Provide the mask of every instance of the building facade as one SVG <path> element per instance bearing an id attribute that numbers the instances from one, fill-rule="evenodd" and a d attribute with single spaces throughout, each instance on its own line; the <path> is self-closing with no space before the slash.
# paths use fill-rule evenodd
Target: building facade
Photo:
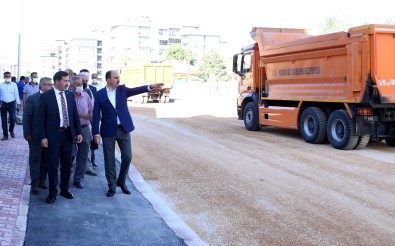
<path id="1" fill-rule="evenodd" d="M 88 37 L 76 37 L 66 41 L 60 40 L 52 47 L 47 46 L 42 48 L 41 53 L 41 57 L 43 64 L 43 74 L 50 73 L 54 71 L 63 70 L 69 68 L 78 73 L 80 69 L 84 68 L 88 69 L 91 73 L 96 72 L 100 81 L 104 81 L 104 71 L 121 69 L 125 64 L 127 60 L 146 60 L 155 63 L 159 63 L 164 61 L 167 48 L 173 44 L 179 44 L 192 51 L 194 58 L 195 64 L 202 60 L 204 54 L 212 50 L 220 50 L 221 40 L 220 35 L 206 33 L 198 26 L 181 26 L 152 23 L 150 19 L 146 17 L 140 17 L 135 19 L 131 19 L 122 24 L 112 26 L 104 30 L 96 30 Z"/>

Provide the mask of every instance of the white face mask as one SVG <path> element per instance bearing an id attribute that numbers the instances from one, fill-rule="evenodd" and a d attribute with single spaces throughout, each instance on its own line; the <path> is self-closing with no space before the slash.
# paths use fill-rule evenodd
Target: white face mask
<path id="1" fill-rule="evenodd" d="M 39 78 L 34 78 L 33 77 L 32 82 L 37 83 L 39 82 L 38 79 Z"/>
<path id="2" fill-rule="evenodd" d="M 9 78 L 5 78 L 5 82 L 8 83 L 12 82 L 11 81 L 11 79 Z"/>
<path id="3" fill-rule="evenodd" d="M 83 90 L 83 88 L 81 85 L 80 87 L 76 87 L 75 90 L 76 93 L 81 94 Z"/>
<path id="4" fill-rule="evenodd" d="M 97 83 L 97 79 L 92 79 L 92 83 L 95 84 Z"/>

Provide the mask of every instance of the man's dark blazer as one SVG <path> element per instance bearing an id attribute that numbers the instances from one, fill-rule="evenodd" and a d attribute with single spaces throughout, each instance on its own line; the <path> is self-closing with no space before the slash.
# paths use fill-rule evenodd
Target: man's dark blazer
<path id="1" fill-rule="evenodd" d="M 127 98 L 131 96 L 137 95 L 143 93 L 148 92 L 148 85 L 132 88 L 128 88 L 124 85 L 119 85 L 116 90 L 116 107 L 115 109 L 109 100 L 107 93 L 107 87 L 105 87 L 96 92 L 94 104 L 92 126 L 92 133 L 95 137 L 95 135 L 99 134 L 99 122 L 101 122 L 100 127 L 100 133 L 101 137 L 115 137 L 117 133 L 117 115 L 119 119 L 122 126 L 126 132 L 130 132 L 135 129 L 128 107 L 127 102 Z"/>
<path id="2" fill-rule="evenodd" d="M 93 94 L 94 96 L 96 94 L 97 90 L 97 88 L 95 86 L 89 85 L 89 88 Z"/>
<path id="3" fill-rule="evenodd" d="M 41 93 L 40 91 L 30 96 L 26 99 L 26 103 L 23 112 L 23 122 L 22 120 L 23 128 L 23 133 L 25 138 L 31 135 L 32 141 L 36 141 L 40 142 L 39 135 L 39 119 L 40 97 Z"/>
<path id="4" fill-rule="evenodd" d="M 49 143 L 58 138 L 60 133 L 59 129 L 60 127 L 60 117 L 58 105 L 54 89 L 51 89 L 41 94 L 40 99 L 39 122 L 40 126 L 39 133 L 40 141 L 45 138 L 47 138 Z M 66 90 L 65 93 L 67 101 L 68 114 L 70 131 L 73 139 L 75 139 L 77 135 L 81 135 L 81 127 L 75 100 L 72 92 Z"/>

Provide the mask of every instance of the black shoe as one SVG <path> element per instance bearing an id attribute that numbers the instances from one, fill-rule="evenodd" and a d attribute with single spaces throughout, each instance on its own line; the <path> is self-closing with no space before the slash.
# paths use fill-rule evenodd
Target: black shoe
<path id="1" fill-rule="evenodd" d="M 78 188 L 81 189 L 85 188 L 84 187 L 84 186 L 82 182 L 74 182 L 73 185 Z"/>
<path id="2" fill-rule="evenodd" d="M 15 136 L 14 132 L 10 132 L 10 136 L 13 138 L 15 138 Z"/>
<path id="3" fill-rule="evenodd" d="M 99 166 L 94 162 L 92 162 L 92 166 L 95 167 Z"/>
<path id="4" fill-rule="evenodd" d="M 46 199 L 46 203 L 51 204 L 53 204 L 56 200 L 56 195 L 51 195 L 50 193 Z"/>
<path id="5" fill-rule="evenodd" d="M 34 194 L 38 194 L 39 193 L 39 189 L 38 185 L 31 185 L 31 192 Z"/>
<path id="6" fill-rule="evenodd" d="M 85 174 L 93 176 L 97 176 L 97 173 L 95 171 L 91 170 L 87 170 L 85 173 Z"/>
<path id="7" fill-rule="evenodd" d="M 114 196 L 115 192 L 115 189 L 110 188 L 107 193 L 106 196 L 110 197 Z"/>
<path id="8" fill-rule="evenodd" d="M 123 193 L 127 194 L 131 194 L 130 190 L 129 190 L 125 184 L 122 184 L 117 182 L 117 186 L 120 187 L 123 192 Z"/>
<path id="9" fill-rule="evenodd" d="M 39 186 L 39 188 L 44 189 L 48 189 L 48 186 L 44 183 L 40 183 Z"/>
<path id="10" fill-rule="evenodd" d="M 72 193 L 68 190 L 64 190 L 60 192 L 60 195 L 66 198 L 67 199 L 72 199 L 74 198 Z"/>

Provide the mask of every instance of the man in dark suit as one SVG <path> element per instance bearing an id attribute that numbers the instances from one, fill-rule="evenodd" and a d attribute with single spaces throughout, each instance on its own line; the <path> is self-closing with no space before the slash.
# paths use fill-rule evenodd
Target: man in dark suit
<path id="1" fill-rule="evenodd" d="M 41 94 L 52 88 L 52 78 L 44 77 L 40 79 L 39 87 L 40 91 L 34 94 L 27 98 L 25 106 L 23 113 L 23 132 L 25 140 L 28 141 L 29 147 L 29 164 L 31 183 L 31 192 L 36 195 L 39 191 L 39 187 L 43 189 L 47 189 L 46 181 L 47 171 L 47 165 L 46 154 L 41 145 L 41 140 L 39 137 L 39 116 L 40 98 Z"/>
<path id="2" fill-rule="evenodd" d="M 73 195 L 69 190 L 69 184 L 71 168 L 73 139 L 76 139 L 77 143 L 82 142 L 81 128 L 75 101 L 72 92 L 67 90 L 69 79 L 68 72 L 60 71 L 53 76 L 54 88 L 40 95 L 40 99 L 39 122 L 40 126 L 39 133 L 42 147 L 47 148 L 49 190 L 49 194 L 46 200 L 47 203 L 51 204 L 55 202 L 57 193 L 58 175 L 58 170 L 59 162 L 61 167 L 60 174 L 61 178 L 60 187 L 60 195 L 68 199 L 73 199 Z"/>
<path id="3" fill-rule="evenodd" d="M 148 85 L 132 88 L 128 88 L 124 85 L 120 85 L 120 77 L 118 72 L 112 70 L 107 72 L 105 76 L 107 84 L 105 88 L 101 89 L 96 92 L 93 112 L 92 131 L 95 141 L 98 145 L 102 137 L 104 155 L 105 173 L 109 189 L 106 195 L 111 198 L 115 193 L 116 186 L 119 186 L 126 195 L 131 193 L 125 184 L 126 176 L 128 172 L 132 156 L 130 132 L 135 128 L 130 114 L 128 109 L 127 100 L 128 97 L 150 91 L 161 87 L 163 83 Z M 118 178 L 116 178 L 115 157 L 115 142 L 117 142 L 121 152 L 121 165 Z M 99 121 L 101 122 L 99 135 Z"/>

